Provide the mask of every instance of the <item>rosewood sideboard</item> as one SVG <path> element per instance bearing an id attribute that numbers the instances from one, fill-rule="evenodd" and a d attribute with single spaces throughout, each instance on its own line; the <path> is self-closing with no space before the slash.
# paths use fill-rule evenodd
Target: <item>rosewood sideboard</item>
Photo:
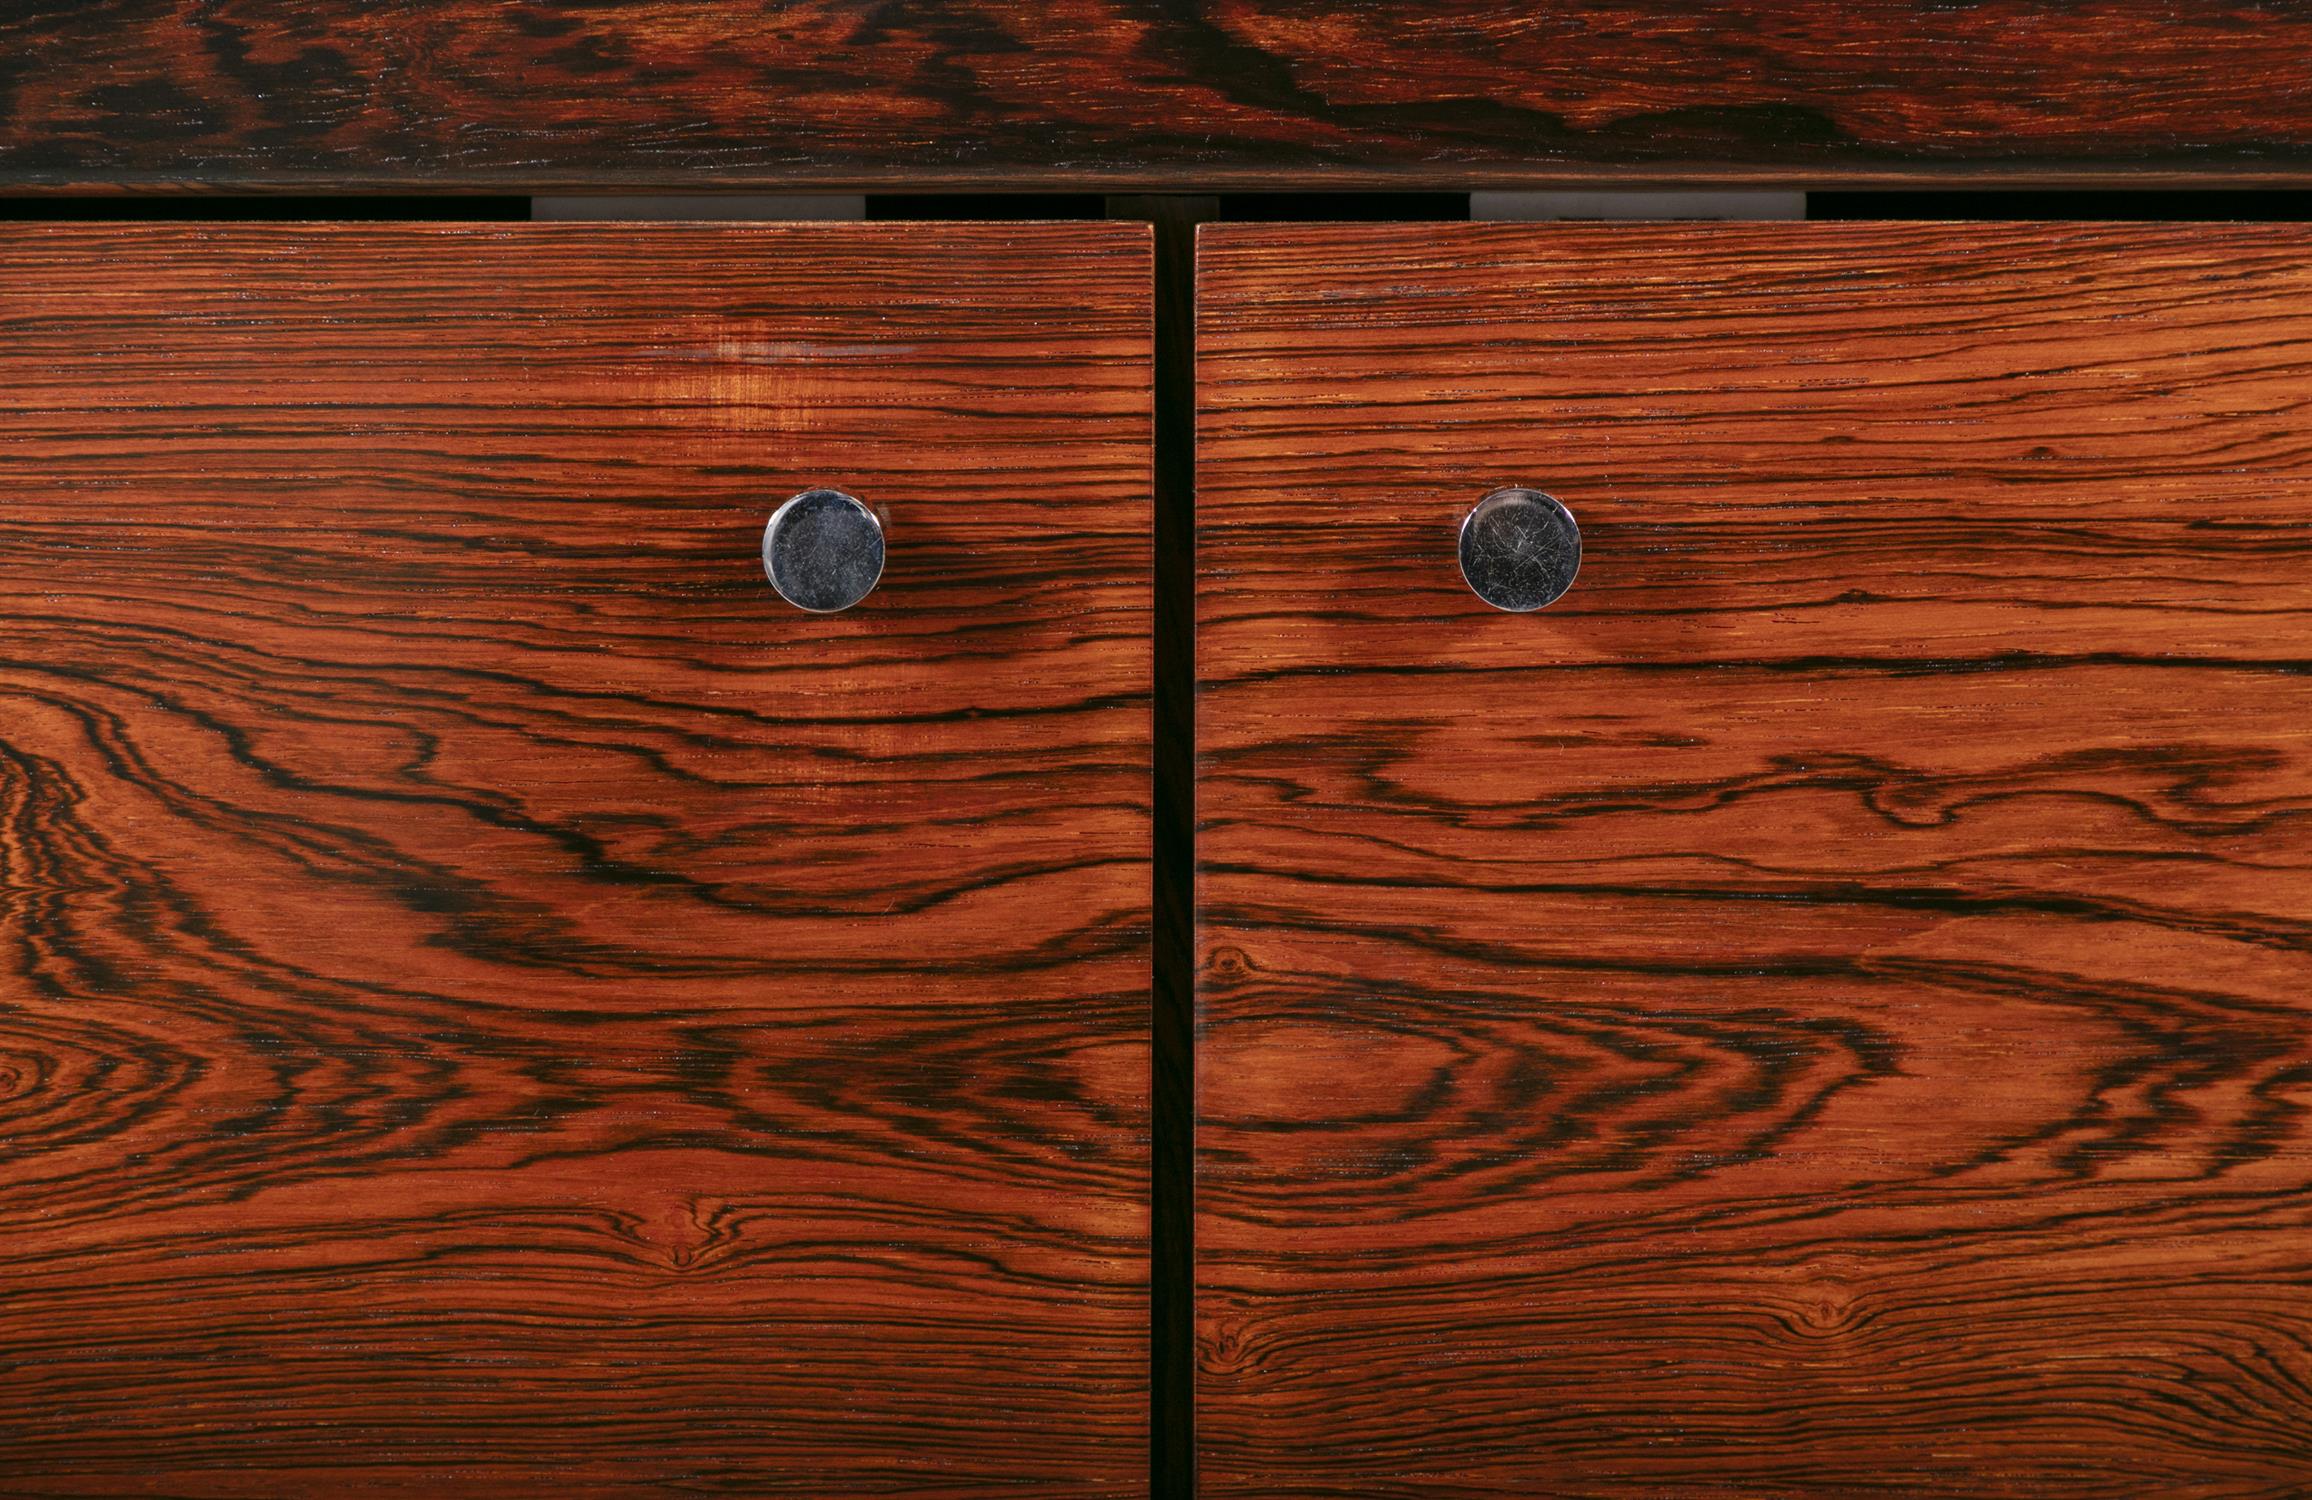
<path id="1" fill-rule="evenodd" d="M 2300 0 L 1514 0 L 909 0 L 0 0 L 0 1494 L 44 1497 L 665 1496 L 1510 1500 L 1514 1497 L 2312 1496 L 2312 5 Z"/>

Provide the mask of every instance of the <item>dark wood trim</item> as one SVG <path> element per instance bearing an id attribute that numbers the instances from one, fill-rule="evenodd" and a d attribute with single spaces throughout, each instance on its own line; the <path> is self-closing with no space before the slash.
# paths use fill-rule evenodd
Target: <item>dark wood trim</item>
<path id="1" fill-rule="evenodd" d="M 1196 5 L 1086 0 L 1059 25 L 1040 7 L 975 0 L 743 8 L 712 0 L 560 6 L 429 0 L 378 8 L 349 0 L 107 0 L 0 12 L 0 192 L 319 191 L 539 192 L 912 189 L 1143 192 L 1592 186 L 2301 185 L 2312 175 L 2312 5 L 2052 0 L 1741 0 L 1701 7 L 1688 0 L 1218 0 Z"/>

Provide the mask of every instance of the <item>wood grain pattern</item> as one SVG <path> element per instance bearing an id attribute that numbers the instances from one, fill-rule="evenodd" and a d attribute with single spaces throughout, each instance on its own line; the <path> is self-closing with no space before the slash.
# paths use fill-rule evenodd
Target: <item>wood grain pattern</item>
<path id="1" fill-rule="evenodd" d="M 0 185 L 16 190 L 205 186 L 247 190 L 994 187 L 1128 190 L 1766 181 L 1925 182 L 1950 180 L 2312 182 L 2312 5 L 2300 0 L 1727 0 L 1208 0 L 1204 3 L 820 0 L 608 0 L 586 6 L 489 0 L 97 0 L 0 6 Z"/>
<path id="2" fill-rule="evenodd" d="M 1209 228 L 1200 254 L 1200 1429 L 1207 1496 L 1839 1495 L 2298 1496 L 2312 1487 L 2312 235 L 2297 227 L 1794 226 Z M 1513 482 L 1555 493 L 1582 521 L 1586 559 L 1571 594 L 1537 616 L 1493 613 L 1455 575 L 1454 525 L 1480 494 Z"/>
<path id="3" fill-rule="evenodd" d="M 1127 1495 L 1146 1491 L 1149 246 L 1144 228 L 1075 227 L 48 228 L 0 237 L 0 1369 L 0 1486 L 10 1494 Z M 853 612 L 813 618 L 769 593 L 756 552 L 770 506 L 811 483 L 839 483 L 891 509 L 893 550 L 882 587 Z"/>

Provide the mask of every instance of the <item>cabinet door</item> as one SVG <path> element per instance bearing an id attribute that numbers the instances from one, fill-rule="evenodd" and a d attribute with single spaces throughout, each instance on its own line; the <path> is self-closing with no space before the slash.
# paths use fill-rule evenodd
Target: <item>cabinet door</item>
<path id="1" fill-rule="evenodd" d="M 19 228 L 0 238 L 0 1376 L 0 1485 L 19 1494 L 1128 1495 L 1145 1489 L 1148 814 L 1149 252 L 1142 230 L 1090 227 Z M 817 485 L 850 491 L 889 523 L 882 582 L 853 609 L 806 614 L 765 583 L 764 523 L 780 501 Z"/>
<path id="2" fill-rule="evenodd" d="M 2298 227 L 1218 227 L 1200 254 L 1200 1435 L 1207 1495 L 2301 1494 L 2312 1482 L 2312 235 Z M 1508 485 L 1548 492 L 1579 522 L 1580 576 L 1551 608 L 1504 613 L 1475 596 L 1457 568 L 1457 528 L 1478 499 Z"/>

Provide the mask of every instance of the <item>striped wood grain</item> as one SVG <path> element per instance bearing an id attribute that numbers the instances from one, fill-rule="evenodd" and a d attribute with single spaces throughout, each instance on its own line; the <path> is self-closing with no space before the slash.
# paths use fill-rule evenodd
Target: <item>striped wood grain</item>
<path id="1" fill-rule="evenodd" d="M 1059 6 L 1004 0 L 393 0 L 47 0 L 0 7 L 0 186 L 16 191 L 226 190 L 538 192 L 1035 188 L 1082 192 L 1663 183 L 2171 182 L 2304 184 L 2312 180 L 2312 0 L 1312 0 L 1074 0 Z"/>
<path id="2" fill-rule="evenodd" d="M 2297 226 L 1208 228 L 1200 254 L 1200 1426 L 1207 1496 L 1843 1495 L 2302 1496 L 2312 1484 L 2312 235 Z M 1455 521 L 1487 489 L 1514 482 L 1562 497 L 1582 522 L 1586 560 L 1570 595 L 1536 616 L 1491 612 L 1455 576 Z"/>
<path id="3" fill-rule="evenodd" d="M 1145 1490 L 1148 937 L 1149 251 L 1144 229 L 1076 227 L 17 228 L 0 241 L 0 1490 L 23 1495 L 1135 1495 Z M 770 593 L 756 551 L 771 506 L 823 482 L 889 507 L 893 542 L 883 586 L 852 613 L 808 617 Z"/>

